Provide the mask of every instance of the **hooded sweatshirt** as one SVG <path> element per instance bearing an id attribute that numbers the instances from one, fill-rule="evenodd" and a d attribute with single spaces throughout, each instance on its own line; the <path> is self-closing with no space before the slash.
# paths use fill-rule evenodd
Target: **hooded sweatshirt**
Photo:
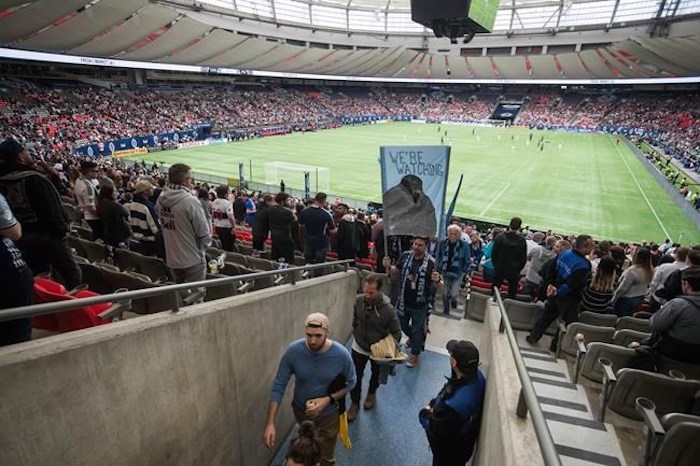
<path id="1" fill-rule="evenodd" d="M 354 339 L 353 348 L 357 351 L 356 345 L 364 352 L 369 353 L 371 345 L 381 340 L 391 333 L 399 343 L 401 336 L 401 331 L 396 311 L 391 304 L 388 296 L 380 294 L 381 299 L 376 306 L 370 305 L 366 302 L 363 293 L 357 297 L 354 309 L 353 324 L 353 335 Z"/>
<path id="2" fill-rule="evenodd" d="M 516 231 L 509 230 L 505 233 L 500 235 L 495 239 L 491 257 L 493 265 L 497 273 L 503 277 L 508 277 L 518 275 L 526 263 L 527 257 L 527 247 L 525 239 Z"/>
<path id="3" fill-rule="evenodd" d="M 166 250 L 167 264 L 172 269 L 182 269 L 205 264 L 205 251 L 212 243 L 210 227 L 203 208 L 198 199 L 183 187 L 171 185 L 158 197 L 157 206 L 161 222 Z"/>

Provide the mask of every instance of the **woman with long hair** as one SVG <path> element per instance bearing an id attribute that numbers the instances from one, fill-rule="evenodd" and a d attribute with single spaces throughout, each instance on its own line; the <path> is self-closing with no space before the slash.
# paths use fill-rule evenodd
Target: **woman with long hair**
<path id="1" fill-rule="evenodd" d="M 651 252 L 646 248 L 639 248 L 634 255 L 631 266 L 623 272 L 619 283 L 612 299 L 615 309 L 615 313 L 619 316 L 631 316 L 638 305 L 643 303 L 648 286 L 652 279 L 653 275 L 653 269 L 651 259 Z"/>
<path id="2" fill-rule="evenodd" d="M 302 423 L 299 429 L 298 436 L 291 441 L 284 466 L 316 466 L 320 465 L 321 457 L 321 446 L 317 431 L 314 426 L 313 422 L 307 420 Z"/>
<path id="3" fill-rule="evenodd" d="M 123 242 L 128 247 L 131 230 L 129 224 L 129 212 L 124 206 L 116 202 L 117 194 L 114 184 L 110 183 L 106 183 L 100 188 L 96 204 L 96 212 L 102 222 L 103 228 L 103 238 L 105 243 L 110 246 L 117 247 Z"/>
<path id="4" fill-rule="evenodd" d="M 604 313 L 612 312 L 611 307 L 611 302 L 615 288 L 615 273 L 616 265 L 614 259 L 609 256 L 604 256 L 600 258 L 596 271 L 591 280 L 583 291 L 580 312 L 587 311 L 591 312 Z"/>

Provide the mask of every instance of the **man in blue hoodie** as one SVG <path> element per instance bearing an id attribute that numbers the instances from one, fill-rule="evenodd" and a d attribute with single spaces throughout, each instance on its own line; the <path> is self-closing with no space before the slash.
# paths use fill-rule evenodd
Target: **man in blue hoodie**
<path id="1" fill-rule="evenodd" d="M 580 235 L 575 239 L 574 249 L 562 252 L 556 259 L 556 275 L 555 284 L 548 285 L 546 293 L 547 299 L 544 308 L 526 339 L 528 343 L 533 344 L 537 343 L 551 323 L 560 315 L 567 325 L 576 320 L 583 290 L 591 272 L 591 264 L 587 257 L 593 249 L 594 244 L 592 238 L 588 235 Z M 556 348 L 556 337 L 550 345 L 550 349 Z"/>
<path id="2" fill-rule="evenodd" d="M 164 192 L 158 197 L 157 208 L 162 227 L 166 253 L 166 261 L 178 283 L 202 281 L 206 279 L 206 266 L 205 251 L 212 244 L 211 233 L 211 228 L 201 204 L 192 192 L 193 181 L 190 167 L 184 164 L 176 164 L 170 167 L 168 174 L 168 185 Z"/>

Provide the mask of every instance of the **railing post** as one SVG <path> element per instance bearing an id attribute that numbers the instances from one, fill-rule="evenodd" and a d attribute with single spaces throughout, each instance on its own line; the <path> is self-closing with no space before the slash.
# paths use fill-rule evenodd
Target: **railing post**
<path id="1" fill-rule="evenodd" d="M 179 292 L 178 291 L 174 291 L 169 295 L 171 296 L 172 312 L 175 313 L 179 312 L 180 308 L 179 296 Z"/>
<path id="2" fill-rule="evenodd" d="M 518 399 L 518 401 L 516 409 L 516 415 L 520 418 L 526 418 L 528 412 L 528 408 L 523 391 L 523 389 L 521 388 Z"/>

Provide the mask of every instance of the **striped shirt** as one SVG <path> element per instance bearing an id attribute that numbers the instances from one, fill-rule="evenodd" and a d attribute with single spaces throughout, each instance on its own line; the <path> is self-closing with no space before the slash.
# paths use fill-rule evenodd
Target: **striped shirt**
<path id="1" fill-rule="evenodd" d="M 133 238 L 142 241 L 154 241 L 156 233 L 158 232 L 158 226 L 150 211 L 146 205 L 139 202 L 131 202 L 129 205 L 130 220 L 129 221 L 131 228 Z"/>

